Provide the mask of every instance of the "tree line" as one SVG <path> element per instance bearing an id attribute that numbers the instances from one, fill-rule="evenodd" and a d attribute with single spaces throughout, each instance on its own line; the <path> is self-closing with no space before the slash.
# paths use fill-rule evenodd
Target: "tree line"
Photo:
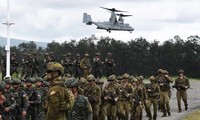
<path id="1" fill-rule="evenodd" d="M 156 74 L 157 70 L 160 68 L 165 69 L 169 71 L 170 75 L 177 75 L 178 69 L 184 69 L 187 76 L 198 78 L 200 77 L 200 37 L 196 36 L 190 36 L 185 40 L 181 39 L 178 35 L 173 38 L 161 43 L 157 40 L 150 42 L 144 38 L 141 37 L 127 42 L 123 42 L 122 40 L 116 40 L 112 38 L 106 37 L 102 37 L 98 38 L 94 35 L 83 38 L 77 41 L 75 40 L 66 41 L 62 43 L 57 42 L 53 40 L 52 42 L 47 44 L 47 48 L 37 47 L 37 45 L 32 41 L 28 43 L 22 43 L 17 46 L 11 46 L 11 52 L 16 52 L 18 61 L 20 62 L 23 53 L 30 53 L 37 52 L 39 59 L 42 62 L 45 53 L 49 52 L 53 52 L 56 59 L 59 63 L 63 54 L 71 53 L 74 57 L 78 53 L 83 57 L 86 52 L 90 55 L 91 61 L 97 52 L 101 53 L 102 61 L 107 57 L 107 52 L 111 52 L 116 64 L 116 74 L 118 75 L 122 74 L 126 72 L 133 75 L 142 75 L 147 76 Z M 1 55 L 5 52 L 4 47 L 0 47 Z"/>

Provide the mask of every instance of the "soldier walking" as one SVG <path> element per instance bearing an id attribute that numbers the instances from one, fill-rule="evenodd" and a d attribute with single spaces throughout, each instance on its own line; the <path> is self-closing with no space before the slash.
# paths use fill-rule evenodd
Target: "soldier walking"
<path id="1" fill-rule="evenodd" d="M 105 116 L 107 116 L 107 119 L 110 120 L 116 120 L 117 116 L 117 104 L 119 97 L 120 92 L 120 88 L 118 88 L 115 84 L 116 76 L 114 75 L 112 75 L 108 77 L 108 82 L 105 86 L 104 90 L 103 91 L 103 97 L 102 95 L 104 102 L 102 112 L 104 112 L 105 115 L 101 117 L 104 117 L 102 118 L 101 119 L 101 120 L 105 120 Z"/>
<path id="2" fill-rule="evenodd" d="M 100 87 L 96 85 L 95 81 L 95 77 L 91 74 L 87 77 L 87 81 L 89 82 L 85 88 L 84 93 L 85 96 L 89 98 L 88 99 L 92 107 L 93 113 L 93 120 L 99 120 L 100 104 L 101 100 L 100 102 L 101 98 L 101 91 Z"/>
<path id="3" fill-rule="evenodd" d="M 157 118 L 158 101 L 158 97 L 160 93 L 160 89 L 158 85 L 156 83 L 154 75 L 153 77 L 152 75 L 149 79 L 151 83 L 146 85 L 146 92 L 148 97 L 147 102 L 147 109 L 149 120 L 152 120 L 151 106 L 153 103 L 153 120 L 156 120 Z"/>
<path id="4" fill-rule="evenodd" d="M 176 98 L 177 96 L 178 111 L 179 113 L 182 112 L 181 103 L 181 99 L 183 100 L 186 112 L 188 109 L 187 94 L 187 90 L 190 86 L 189 79 L 185 76 L 184 75 L 184 70 L 181 69 L 177 72 L 179 73 L 179 77 L 175 80 L 175 83 L 173 87 L 175 87 L 177 89 Z"/>

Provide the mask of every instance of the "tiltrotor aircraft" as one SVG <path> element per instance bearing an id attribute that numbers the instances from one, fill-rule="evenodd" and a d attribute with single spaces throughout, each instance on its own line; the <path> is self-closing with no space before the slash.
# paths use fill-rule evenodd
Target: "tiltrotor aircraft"
<path id="1" fill-rule="evenodd" d="M 132 31 L 135 29 L 131 27 L 128 23 L 124 23 L 124 21 L 123 17 L 133 16 L 131 15 L 125 15 L 121 13 L 120 14 L 116 14 L 116 12 L 128 12 L 126 11 L 116 10 L 115 8 L 109 9 L 111 8 L 99 7 L 110 11 L 111 11 L 111 16 L 109 20 L 109 21 L 100 22 L 96 22 L 92 21 L 91 16 L 86 13 L 83 13 L 83 23 L 87 23 L 85 24 L 90 25 L 95 24 L 97 27 L 97 29 L 102 29 L 107 30 L 110 34 L 111 30 L 126 31 L 130 31 L 132 34 Z M 117 18 L 118 15 L 118 20 Z"/>

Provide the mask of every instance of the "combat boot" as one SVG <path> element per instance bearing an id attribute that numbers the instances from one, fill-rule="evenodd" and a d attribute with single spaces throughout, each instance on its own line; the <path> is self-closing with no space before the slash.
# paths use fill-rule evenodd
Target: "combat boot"
<path id="1" fill-rule="evenodd" d="M 166 117 L 167 116 L 166 113 L 163 113 L 162 117 Z"/>
<path id="2" fill-rule="evenodd" d="M 179 108 L 178 113 L 181 113 L 183 111 L 180 109 Z"/>
<path id="3" fill-rule="evenodd" d="M 185 111 L 187 111 L 188 110 L 188 106 L 185 106 Z"/>
<path id="4" fill-rule="evenodd" d="M 167 112 L 169 117 L 170 115 L 171 117 L 171 112 Z"/>

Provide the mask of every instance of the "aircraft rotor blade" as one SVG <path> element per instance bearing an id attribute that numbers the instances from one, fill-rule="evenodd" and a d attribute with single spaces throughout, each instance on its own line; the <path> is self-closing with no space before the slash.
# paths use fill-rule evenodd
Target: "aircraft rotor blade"
<path id="1" fill-rule="evenodd" d="M 133 15 L 128 15 L 120 14 L 116 14 L 119 16 L 124 17 L 128 17 Z"/>
<path id="2" fill-rule="evenodd" d="M 116 10 L 115 8 L 111 8 L 99 7 L 113 12 L 128 12 L 126 11 Z"/>

